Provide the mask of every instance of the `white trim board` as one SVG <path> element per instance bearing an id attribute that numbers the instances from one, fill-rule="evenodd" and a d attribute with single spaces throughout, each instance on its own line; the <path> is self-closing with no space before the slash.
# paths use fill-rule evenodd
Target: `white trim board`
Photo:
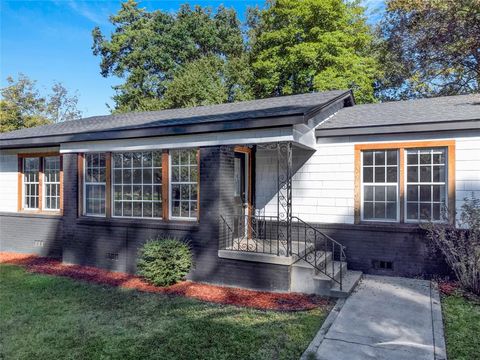
<path id="1" fill-rule="evenodd" d="M 112 140 L 65 143 L 60 146 L 60 153 L 92 152 L 121 151 L 153 150 L 160 149 L 169 149 L 212 146 L 266 143 L 284 141 L 298 142 L 300 140 L 295 136 L 293 127 L 279 127 L 277 128 L 262 129 L 243 131 L 235 131 L 219 133 L 212 133 L 170 136 L 145 138 Z M 312 146 L 309 144 L 300 144 L 308 147 Z"/>

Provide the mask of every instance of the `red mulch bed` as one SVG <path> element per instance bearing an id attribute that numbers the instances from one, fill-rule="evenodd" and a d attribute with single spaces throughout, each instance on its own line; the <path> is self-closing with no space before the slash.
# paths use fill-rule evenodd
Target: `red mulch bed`
<path id="1" fill-rule="evenodd" d="M 296 311 L 307 310 L 330 305 L 330 301 L 322 297 L 295 293 L 277 293 L 256 291 L 184 281 L 168 287 L 158 287 L 147 283 L 137 276 L 124 273 L 112 272 L 92 267 L 64 264 L 55 259 L 36 256 L 36 255 L 0 252 L 0 262 L 25 267 L 29 272 L 68 277 L 73 279 L 148 292 L 187 297 L 220 304 L 225 304 L 267 310 Z"/>

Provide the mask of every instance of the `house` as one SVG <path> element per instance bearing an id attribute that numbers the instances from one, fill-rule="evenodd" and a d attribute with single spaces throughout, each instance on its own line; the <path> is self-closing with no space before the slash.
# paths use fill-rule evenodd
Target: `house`
<path id="1" fill-rule="evenodd" d="M 0 134 L 0 218 L 1 226 L 0 249 L 59 257 L 66 263 L 87 265 L 131 273 L 136 271 L 137 252 L 144 242 L 156 236 L 169 236 L 190 241 L 196 265 L 189 276 L 191 280 L 275 291 L 297 291 L 339 295 L 348 291 L 362 273 L 410 276 L 444 273 L 447 269 L 440 255 L 429 250 L 419 223 L 426 220 L 444 221 L 443 213 L 448 209 L 451 221 L 455 209 L 460 209 L 464 198 L 475 194 L 480 198 L 480 95 L 467 95 L 356 106 L 351 91 L 329 91 L 203 107 L 101 116 Z"/>

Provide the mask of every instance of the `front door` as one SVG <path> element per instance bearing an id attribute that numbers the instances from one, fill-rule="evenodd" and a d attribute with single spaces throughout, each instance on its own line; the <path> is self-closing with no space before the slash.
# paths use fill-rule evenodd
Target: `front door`
<path id="1" fill-rule="evenodd" d="M 246 227 L 248 223 L 249 210 L 248 177 L 248 168 L 249 154 L 246 152 L 235 151 L 234 164 L 234 238 L 243 238 L 246 234 Z"/>

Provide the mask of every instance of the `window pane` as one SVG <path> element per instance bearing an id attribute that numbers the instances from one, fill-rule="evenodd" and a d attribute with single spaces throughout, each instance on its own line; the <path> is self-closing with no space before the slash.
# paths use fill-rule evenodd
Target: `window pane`
<path id="1" fill-rule="evenodd" d="M 408 166 L 407 169 L 407 181 L 410 182 L 418 182 L 418 167 L 416 166 Z"/>
<path id="2" fill-rule="evenodd" d="M 374 159 L 375 163 L 373 164 L 378 165 L 385 165 L 385 151 L 375 151 L 375 156 L 374 154 L 375 161 Z"/>
<path id="3" fill-rule="evenodd" d="M 397 182 L 397 167 L 395 166 L 391 166 L 387 167 L 387 182 Z"/>
<path id="4" fill-rule="evenodd" d="M 391 150 L 387 151 L 387 165 L 397 165 L 397 151 L 395 150 Z"/>
<path id="5" fill-rule="evenodd" d="M 363 165 L 373 165 L 373 152 L 371 151 L 364 151 L 363 154 Z"/>
<path id="6" fill-rule="evenodd" d="M 385 201 L 385 194 L 386 188 L 383 186 L 376 186 L 374 192 L 374 200 L 377 201 Z"/>
<path id="7" fill-rule="evenodd" d="M 364 189 L 364 200 L 367 201 L 373 201 L 373 186 L 365 186 Z"/>
<path id="8" fill-rule="evenodd" d="M 364 205 L 364 218 L 367 219 L 372 219 L 373 217 L 373 202 L 365 202 Z"/>
<path id="9" fill-rule="evenodd" d="M 364 167 L 363 172 L 363 181 L 367 183 L 373 183 L 373 168 L 371 167 Z"/>
<path id="10" fill-rule="evenodd" d="M 416 203 L 407 203 L 407 219 L 414 219 L 414 220 L 418 219 L 418 204 Z"/>
<path id="11" fill-rule="evenodd" d="M 375 167 L 375 176 L 374 181 L 377 183 L 381 182 L 385 182 L 385 167 Z"/>
<path id="12" fill-rule="evenodd" d="M 407 201 L 418 201 L 418 186 L 416 185 L 408 185 L 407 188 Z"/>
<path id="13" fill-rule="evenodd" d="M 397 217 L 396 213 L 397 211 L 397 204 L 392 202 L 388 202 L 387 205 L 387 212 L 386 217 L 389 219 L 396 219 Z"/>
<path id="14" fill-rule="evenodd" d="M 383 202 L 375 202 L 374 207 L 374 214 L 376 219 L 384 219 L 386 218 L 385 213 L 385 203 Z"/>

